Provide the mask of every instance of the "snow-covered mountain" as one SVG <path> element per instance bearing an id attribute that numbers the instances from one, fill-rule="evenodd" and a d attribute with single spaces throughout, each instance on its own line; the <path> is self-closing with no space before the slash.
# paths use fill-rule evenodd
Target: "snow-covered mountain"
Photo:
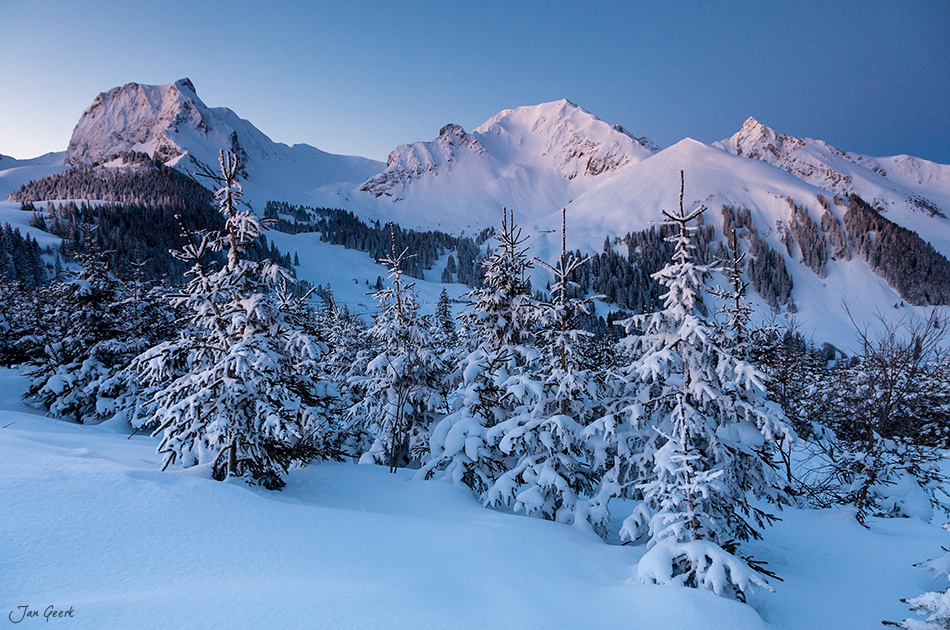
<path id="1" fill-rule="evenodd" d="M 523 216 L 534 217 L 555 211 L 611 174 L 621 171 L 651 156 L 659 148 L 647 138 L 635 138 L 620 127 L 610 125 L 566 100 L 502 111 L 470 133 L 457 124 L 446 124 L 434 140 L 398 146 L 389 156 L 386 169 L 363 183 L 358 192 L 396 205 L 380 207 L 407 223 L 438 226 L 444 229 L 463 229 L 493 225 L 502 206 L 515 207 Z"/>
<path id="2" fill-rule="evenodd" d="M 920 158 L 904 155 L 877 158 L 843 151 L 820 140 L 795 137 L 777 132 L 753 118 L 749 118 L 735 135 L 713 144 L 735 155 L 762 161 L 782 169 L 802 180 L 831 193 L 843 195 L 857 194 L 896 223 L 933 239 L 934 247 L 950 256 L 950 222 L 950 165 L 937 164 Z"/>
<path id="3" fill-rule="evenodd" d="M 61 166 L 65 164 L 65 152 L 50 152 L 35 158 L 25 159 L 18 159 L 0 154 L 0 171 L 15 168 L 39 166 Z"/>
<path id="4" fill-rule="evenodd" d="M 232 150 L 241 157 L 246 174 L 246 193 L 255 204 L 270 199 L 304 200 L 307 192 L 327 184 L 339 182 L 360 182 L 383 169 L 382 163 L 367 158 L 329 154 L 306 144 L 287 145 L 274 142 L 249 122 L 241 118 L 228 108 L 210 108 L 198 97 L 193 83 L 187 77 L 170 84 L 158 86 L 129 83 L 100 94 L 84 112 L 74 130 L 65 157 L 66 164 L 106 163 L 122 152 L 143 152 L 169 166 L 174 166 L 186 172 L 216 171 L 219 150 Z"/>
<path id="5" fill-rule="evenodd" d="M 950 256 L 950 167 L 907 156 L 875 158 L 842 151 L 822 141 L 780 135 L 751 117 L 733 137 L 708 145 L 688 138 L 663 150 L 645 137 L 637 137 L 565 100 L 502 111 L 469 133 L 456 123 L 443 126 L 436 138 L 395 147 L 385 164 L 362 158 L 332 155 L 309 146 L 277 144 L 228 108 L 207 108 L 188 79 L 162 86 L 131 83 L 100 94 L 79 120 L 64 159 L 67 164 L 107 163 L 122 151 L 144 152 L 186 172 L 215 169 L 219 149 L 233 150 L 245 161 L 247 198 L 259 209 L 267 199 L 345 208 L 368 220 L 395 220 L 405 227 L 471 234 L 498 224 L 502 207 L 513 208 L 518 222 L 532 235 L 532 254 L 550 261 L 557 253 L 561 208 L 568 208 L 568 245 L 592 253 L 601 251 L 604 240 L 647 228 L 678 203 L 680 169 L 686 173 L 686 203 L 707 205 L 706 222 L 715 226 L 714 248 L 725 239 L 727 208 L 748 210 L 743 248 L 766 251 L 792 287 L 788 301 L 779 300 L 778 310 L 796 315 L 818 339 L 842 340 L 853 333 L 842 303 L 868 321 L 880 310 L 891 319 L 925 311 L 907 304 L 924 304 L 919 295 L 943 295 L 927 290 L 912 299 L 894 279 L 897 274 L 934 278 L 934 267 L 915 268 L 916 260 L 934 260 L 924 242 L 915 242 L 896 272 L 869 252 L 882 226 L 865 224 L 859 235 L 853 213 L 849 225 L 847 195 L 857 194 L 873 207 L 872 214 L 917 234 L 945 258 Z M 0 160 L 0 164 L 21 167 L 0 171 L 0 188 L 55 167 Z M 763 314 L 776 307 L 775 298 L 758 297 Z M 64 160 L 54 155 L 38 159 L 45 164 Z"/>
<path id="6" fill-rule="evenodd" d="M 0 202 L 4 201 L 15 190 L 32 180 L 37 180 L 66 170 L 65 159 L 65 152 L 51 152 L 34 158 L 26 159 L 18 159 L 4 155 L 0 155 Z"/>
<path id="7" fill-rule="evenodd" d="M 386 170 L 345 195 L 354 208 L 371 218 L 398 220 L 403 226 L 472 232 L 497 224 L 502 206 L 515 209 L 517 219 L 532 236 L 533 254 L 552 260 L 560 244 L 551 232 L 560 226 L 560 208 L 568 208 L 569 245 L 593 253 L 601 250 L 605 236 L 616 237 L 634 230 L 643 230 L 662 218 L 659 210 L 676 208 L 679 194 L 679 170 L 686 173 L 686 204 L 707 206 L 706 221 L 715 227 L 716 241 L 725 241 L 723 208 L 748 209 L 755 236 L 748 232 L 742 248 L 771 249 L 773 264 L 782 263 L 792 288 L 790 299 L 777 308 L 801 321 L 805 331 L 843 344 L 854 333 L 843 304 L 867 322 L 880 310 L 893 320 L 915 311 L 906 288 L 890 285 L 881 261 L 858 247 L 857 222 L 848 220 L 848 194 L 858 194 L 878 210 L 884 219 L 917 233 L 945 257 L 950 257 L 950 168 L 910 157 L 874 158 L 845 153 L 825 143 L 782 136 L 751 119 L 735 137 L 711 146 L 688 138 L 662 151 L 646 139 L 636 139 L 567 101 L 503 111 L 469 134 L 457 125 L 446 125 L 435 140 L 399 146 L 390 155 Z M 776 306 L 774 297 L 754 296 L 763 314 Z M 926 258 L 926 243 L 919 241 L 920 259 Z M 914 265 L 915 252 L 906 264 Z"/>

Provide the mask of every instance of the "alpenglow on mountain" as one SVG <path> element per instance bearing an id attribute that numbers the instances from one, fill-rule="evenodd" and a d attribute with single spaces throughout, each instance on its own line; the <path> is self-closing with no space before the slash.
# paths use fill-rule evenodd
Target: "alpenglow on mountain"
<path id="1" fill-rule="evenodd" d="M 713 145 L 736 155 L 760 160 L 778 167 L 813 185 L 833 193 L 844 195 L 856 194 L 877 206 L 898 207 L 906 203 L 928 214 L 945 214 L 950 204 L 950 167 L 905 155 L 877 158 L 843 151 L 819 140 L 781 135 L 753 118 L 749 118 L 736 134 Z"/>
<path id="2" fill-rule="evenodd" d="M 385 170 L 362 184 L 358 191 L 395 204 L 394 211 L 401 217 L 405 211 L 400 206 L 412 207 L 417 218 L 434 225 L 452 226 L 452 215 L 465 218 L 465 224 L 455 224 L 456 228 L 493 225 L 501 206 L 515 207 L 523 216 L 536 216 L 558 208 L 597 184 L 601 180 L 653 155 L 659 148 L 646 137 L 635 138 L 618 126 L 612 126 L 567 100 L 560 101 L 502 111 L 470 133 L 457 124 L 445 125 L 434 140 L 399 146 L 390 153 Z"/>
<path id="3" fill-rule="evenodd" d="M 567 100 L 504 110 L 470 132 L 455 124 L 445 124 L 434 139 L 396 146 L 385 164 L 364 158 L 332 155 L 309 146 L 277 144 L 228 108 L 207 108 L 189 80 L 161 86 L 127 84 L 99 95 L 78 122 L 65 158 L 67 163 L 118 165 L 121 152 L 140 152 L 191 175 L 214 169 L 220 149 L 235 151 L 243 161 L 246 198 L 258 210 L 269 200 L 347 209 L 365 220 L 395 221 L 404 227 L 471 235 L 498 224 L 503 206 L 514 210 L 516 219 L 531 236 L 532 255 L 551 261 L 559 249 L 560 210 L 567 208 L 569 247 L 596 254 L 606 247 L 638 264 L 638 239 L 623 239 L 629 232 L 648 230 L 679 202 L 679 171 L 685 171 L 687 206 L 706 205 L 705 224 L 713 228 L 710 257 L 726 257 L 733 228 L 750 260 L 744 272 L 761 313 L 795 314 L 819 340 L 851 326 L 842 304 L 869 321 L 877 311 L 892 319 L 925 312 L 927 305 L 950 303 L 950 167 L 909 156 L 876 158 L 843 151 L 821 141 L 779 134 L 751 117 L 734 136 L 710 145 L 688 138 L 666 148 L 602 120 Z M 320 282 L 319 269 L 310 280 Z"/>
<path id="4" fill-rule="evenodd" d="M 282 188 L 315 188 L 337 182 L 360 182 L 381 170 L 383 164 L 367 158 L 329 154 L 306 144 L 287 145 L 274 142 L 249 122 L 241 118 L 228 108 L 209 108 L 200 99 L 192 82 L 186 78 L 170 84 L 158 86 L 129 83 L 98 95 L 82 115 L 73 132 L 65 157 L 66 164 L 72 165 L 108 162 L 123 152 L 142 152 L 164 164 L 191 173 L 216 172 L 219 149 L 229 150 L 240 156 L 252 197 L 279 196 Z"/>

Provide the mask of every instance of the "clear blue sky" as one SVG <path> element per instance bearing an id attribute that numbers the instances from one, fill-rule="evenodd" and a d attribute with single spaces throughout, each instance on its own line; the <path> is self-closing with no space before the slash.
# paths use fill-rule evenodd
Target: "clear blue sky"
<path id="1" fill-rule="evenodd" d="M 607 121 L 667 146 L 687 136 L 709 142 L 732 135 L 750 114 L 780 132 L 823 139 L 842 149 L 878 156 L 906 153 L 950 164 L 950 1 L 900 1 L 692 2 L 432 1 L 261 2 L 202 0 L 141 2 L 0 0 L 0 153 L 22 158 L 65 148 L 78 117 L 98 93 L 130 81 L 162 85 L 188 75 L 208 106 L 228 106 L 275 140 L 290 143 L 305 142 L 328 151 L 383 159 L 396 144 L 433 138 L 444 123 L 455 122 L 470 130 L 502 109 L 567 98 Z"/>

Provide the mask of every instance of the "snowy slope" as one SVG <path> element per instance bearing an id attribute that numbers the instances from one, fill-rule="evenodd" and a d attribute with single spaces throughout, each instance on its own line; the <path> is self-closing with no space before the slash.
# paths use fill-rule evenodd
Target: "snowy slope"
<path id="1" fill-rule="evenodd" d="M 61 244 L 62 239 L 40 229 L 30 226 L 30 221 L 32 217 L 32 213 L 28 211 L 24 211 L 20 210 L 20 204 L 0 201 L 0 227 L 8 223 L 15 229 L 17 229 L 25 236 L 29 236 L 36 239 L 40 247 L 44 248 L 48 246 L 57 247 Z M 2 177 L 0 177 L 0 182 L 2 182 Z"/>
<path id="2" fill-rule="evenodd" d="M 319 463 L 290 474 L 285 491 L 275 493 L 207 479 L 201 470 L 161 472 L 155 439 L 113 426 L 82 426 L 37 416 L 17 400 L 26 383 L 8 370 L 0 370 L 0 493 L 6 505 L 0 513 L 0 602 L 6 615 L 28 605 L 30 610 L 73 610 L 73 618 L 49 622 L 72 628 L 529 628 L 692 628 L 734 630 L 866 629 L 907 615 L 899 599 L 933 587 L 926 572 L 911 565 L 934 554 L 949 536 L 939 528 L 913 519 L 869 520 L 869 530 L 862 529 L 847 511 L 785 511 L 784 520 L 769 531 L 753 552 L 783 577 L 774 594 L 760 592 L 746 605 L 687 588 L 638 585 L 631 578 L 643 547 L 604 544 L 599 538 L 569 526 L 482 508 L 465 489 L 436 481 L 414 481 L 410 470 L 391 475 L 385 467 Z M 26 618 L 27 625 L 46 621 Z"/>
<path id="3" fill-rule="evenodd" d="M 60 164 L 58 165 L 40 165 L 18 166 L 0 170 L 0 201 L 5 201 L 9 198 L 10 194 L 22 186 L 34 180 L 38 180 L 48 176 L 60 173 L 68 169 L 70 167 Z"/>
<path id="4" fill-rule="evenodd" d="M 356 203 L 415 226 L 437 227 L 445 231 L 477 230 L 496 223 L 502 206 L 513 208 L 524 217 L 532 218 L 553 212 L 609 174 L 621 171 L 653 154 L 657 147 L 646 138 L 634 138 L 620 128 L 611 126 L 566 100 L 502 111 L 469 134 L 456 124 L 445 125 L 435 140 L 399 146 L 389 156 L 386 169 L 360 185 L 361 200 L 356 194 Z M 366 197 L 380 199 L 381 204 L 368 204 Z"/>
<path id="5" fill-rule="evenodd" d="M 15 168 L 33 166 L 62 166 L 65 162 L 65 152 L 51 152 L 38 157 L 27 159 L 18 159 L 0 154 L 0 171 Z"/>
<path id="6" fill-rule="evenodd" d="M 206 169 L 216 173 L 219 151 L 225 149 L 241 154 L 246 170 L 246 197 L 257 207 L 270 198 L 304 202 L 309 191 L 336 182 L 359 182 L 383 169 L 383 164 L 367 158 L 329 154 L 306 144 L 290 146 L 274 142 L 250 123 L 227 108 L 210 108 L 203 103 L 190 80 L 182 79 L 171 84 L 155 86 L 132 83 L 101 93 L 85 111 L 75 127 L 65 158 L 67 164 L 106 162 L 121 151 L 143 152 L 191 174 Z"/>
<path id="7" fill-rule="evenodd" d="M 346 248 L 321 241 L 319 233 L 303 233 L 295 235 L 271 231 L 265 236 L 282 251 L 299 256 L 300 265 L 294 268 L 298 278 L 324 287 L 331 286 L 336 304 L 348 307 L 351 313 L 366 316 L 367 320 L 377 312 L 377 300 L 373 297 L 375 282 L 380 277 L 386 286 L 388 269 L 383 265 L 376 263 L 370 255 L 365 252 Z M 421 303 L 420 308 L 423 314 L 433 314 L 441 292 L 444 287 L 450 298 L 455 301 L 470 288 L 459 284 L 443 284 L 439 282 L 448 257 L 447 253 L 431 270 L 424 271 L 425 280 L 410 278 L 415 284 L 415 291 Z"/>
<path id="8" fill-rule="evenodd" d="M 716 226 L 717 237 L 722 238 L 722 205 L 750 208 L 756 228 L 776 252 L 783 256 L 794 283 L 793 298 L 798 311 L 795 315 L 806 335 L 814 334 L 816 341 L 827 341 L 846 348 L 853 343 L 854 329 L 843 307 L 846 303 L 859 320 L 872 323 L 874 313 L 880 309 L 891 321 L 904 317 L 925 317 L 929 309 L 906 306 L 898 310 L 891 307 L 901 302 L 900 296 L 873 272 L 855 254 L 850 261 L 829 260 L 825 279 L 820 277 L 804 264 L 797 243 L 790 255 L 782 242 L 782 232 L 790 223 L 792 211 L 787 198 L 804 207 L 815 222 L 820 224 L 823 211 L 817 197 L 824 192 L 783 171 L 762 162 L 738 157 L 691 139 L 686 139 L 603 183 L 568 205 L 569 222 L 576 227 L 578 243 L 602 243 L 603 235 L 648 228 L 651 222 L 660 220 L 659 209 L 675 209 L 678 204 L 680 169 L 686 173 L 685 204 L 687 208 L 706 205 L 705 221 Z M 769 307 L 759 301 L 758 317 L 768 317 Z M 846 207 L 831 205 L 832 212 L 842 219 Z M 553 224 L 556 217 L 551 217 L 546 224 Z"/>
<path id="9" fill-rule="evenodd" d="M 64 171 L 69 167 L 65 163 L 65 152 L 46 153 L 36 158 L 19 160 L 8 156 L 0 155 L 0 201 L 6 201 L 10 194 L 23 185 L 33 180 L 37 180 Z"/>
<path id="10" fill-rule="evenodd" d="M 404 226 L 472 235 L 499 222 L 502 207 L 514 208 L 516 219 L 531 236 L 532 255 L 552 261 L 558 250 L 559 209 L 568 208 L 569 245 L 591 253 L 600 251 L 606 238 L 645 228 L 661 218 L 660 210 L 676 208 L 680 170 L 686 171 L 687 203 L 707 205 L 706 220 L 717 227 L 717 239 L 723 239 L 721 205 L 750 208 L 759 235 L 784 258 L 794 286 L 792 297 L 805 333 L 814 333 L 816 340 L 849 345 L 855 333 L 842 305 L 847 304 L 861 321 L 871 322 L 880 311 L 888 321 L 928 315 L 925 308 L 901 307 L 901 297 L 858 258 L 829 261 L 825 278 L 805 266 L 798 242 L 786 249 L 786 234 L 792 221 L 792 203 L 801 206 L 818 225 L 824 212 L 818 198 L 857 193 L 881 210 L 886 218 L 919 234 L 945 256 L 950 255 L 950 167 L 907 156 L 877 158 L 845 153 L 823 142 L 780 135 L 751 118 L 735 136 L 712 146 L 688 139 L 662 151 L 646 138 L 636 137 L 565 100 L 502 111 L 469 133 L 455 124 L 445 125 L 434 140 L 397 146 L 385 165 L 365 159 L 330 155 L 305 145 L 278 145 L 229 109 L 205 107 L 188 79 L 164 86 L 126 85 L 101 94 L 80 119 L 65 159 L 69 163 L 100 160 L 124 150 L 144 151 L 190 172 L 214 166 L 219 148 L 234 149 L 246 159 L 246 197 L 258 211 L 268 199 L 345 208 L 368 220 L 394 220 Z M 319 263 L 304 275 L 316 283 L 337 285 L 337 265 Z M 32 172 L 14 169 L 0 172 L 0 194 Z M 830 211 L 840 222 L 847 208 L 832 203 Z M 769 310 L 760 299 L 759 318 L 768 318 Z"/>
<path id="11" fill-rule="evenodd" d="M 950 256 L 950 165 L 941 165 L 926 160 L 905 155 L 878 158 L 842 151 L 820 140 L 781 135 L 753 118 L 749 118 L 735 135 L 715 144 L 733 154 L 769 163 L 832 194 L 848 195 L 857 194 L 884 213 L 889 220 L 919 233 L 946 256 Z"/>

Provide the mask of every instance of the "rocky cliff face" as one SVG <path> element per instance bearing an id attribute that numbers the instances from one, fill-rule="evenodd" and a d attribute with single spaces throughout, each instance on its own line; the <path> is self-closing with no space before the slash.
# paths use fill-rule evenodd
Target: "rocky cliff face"
<path id="1" fill-rule="evenodd" d="M 429 176 L 437 176 L 451 168 L 451 165 L 463 156 L 484 156 L 488 153 L 475 136 L 469 134 L 459 125 L 451 123 L 443 126 L 435 140 L 398 146 L 388 156 L 387 169 L 363 183 L 359 190 L 372 194 L 376 197 L 386 196 L 391 198 L 395 191 L 401 191 L 414 180 Z"/>
<path id="2" fill-rule="evenodd" d="M 84 112 L 74 130 L 65 158 L 67 164 L 108 164 L 123 152 L 144 153 L 156 161 L 188 173 L 217 172 L 219 151 L 228 150 L 239 156 L 248 197 L 261 206 L 268 199 L 306 201 L 309 190 L 339 182 L 360 182 L 383 169 L 382 163 L 364 158 L 329 154 L 306 144 L 288 145 L 274 142 L 253 125 L 227 108 L 210 108 L 198 96 L 194 85 L 188 78 L 159 86 L 130 83 L 100 94 Z"/>
<path id="3" fill-rule="evenodd" d="M 852 183 L 852 178 L 834 167 L 843 162 L 855 163 L 847 154 L 819 140 L 803 139 L 784 134 L 780 135 L 750 116 L 736 135 L 715 144 L 736 155 L 766 162 L 782 169 L 811 184 L 837 194 L 848 195 L 855 192 Z"/>
<path id="4" fill-rule="evenodd" d="M 164 163 L 171 162 L 188 151 L 176 142 L 175 136 L 187 129 L 197 134 L 208 135 L 213 126 L 210 113 L 197 96 L 193 84 L 186 78 L 169 85 L 153 86 L 131 83 L 110 90 L 97 96 L 91 105 L 86 109 L 75 128 L 66 153 L 66 162 L 71 165 L 108 161 L 121 152 L 144 152 Z"/>

